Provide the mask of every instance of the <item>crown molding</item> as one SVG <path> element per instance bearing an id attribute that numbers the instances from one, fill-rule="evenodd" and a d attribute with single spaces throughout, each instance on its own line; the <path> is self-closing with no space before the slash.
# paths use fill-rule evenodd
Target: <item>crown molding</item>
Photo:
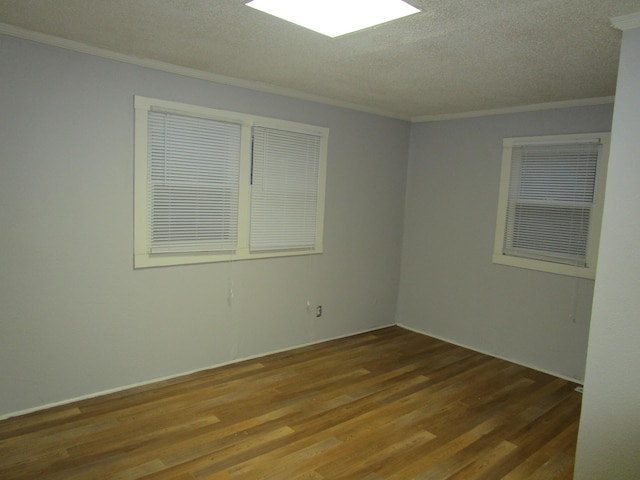
<path id="1" fill-rule="evenodd" d="M 630 14 L 611 18 L 611 24 L 616 28 L 623 31 L 632 29 L 640 27 L 640 12 Z"/>
<path id="2" fill-rule="evenodd" d="M 466 112 L 450 114 L 434 115 L 418 116 L 411 119 L 411 123 L 420 123 L 449 120 L 471 118 L 487 116 L 508 114 L 567 108 L 598 105 L 605 104 L 612 104 L 615 100 L 615 96 L 608 96 L 586 99 L 582 99 L 544 103 L 495 109 Z"/>
<path id="3" fill-rule="evenodd" d="M 11 36 L 68 50 L 164 72 L 245 89 L 338 107 L 400 120 L 410 121 L 408 116 L 363 105 L 341 101 L 255 81 L 245 80 L 181 66 L 156 60 L 137 57 L 120 53 L 114 51 L 51 35 L 25 29 L 0 22 L 0 34 Z"/>
<path id="4" fill-rule="evenodd" d="M 512 107 L 447 114 L 427 115 L 410 117 L 398 113 L 310 94 L 264 83 L 236 78 L 176 65 L 165 62 L 123 54 L 106 49 L 92 46 L 79 42 L 47 34 L 32 31 L 0 22 L 0 34 L 7 35 L 60 48 L 142 67 L 225 85 L 306 101 L 338 107 L 360 112 L 417 123 L 469 118 L 505 114 L 613 103 L 615 96 L 573 100 Z M 616 28 L 627 29 L 640 26 L 640 13 L 611 18 L 611 22 Z"/>

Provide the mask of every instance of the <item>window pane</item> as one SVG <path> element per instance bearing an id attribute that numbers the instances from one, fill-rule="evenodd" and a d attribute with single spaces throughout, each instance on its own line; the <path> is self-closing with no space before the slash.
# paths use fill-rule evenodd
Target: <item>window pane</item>
<path id="1" fill-rule="evenodd" d="M 584 266 L 586 257 L 590 215 L 590 210 L 586 208 L 569 208 L 520 204 L 514 206 L 512 225 L 507 242 L 506 253 L 525 256 L 540 256 L 548 260 L 580 265 Z"/>
<path id="2" fill-rule="evenodd" d="M 519 198 L 523 200 L 531 200 L 561 202 L 593 203 L 593 199 L 598 155 L 598 144 L 578 144 L 576 145 L 548 145 L 524 146 L 520 155 L 521 166 L 519 194 Z"/>
<path id="3" fill-rule="evenodd" d="M 321 136 L 261 127 L 255 127 L 254 132 L 254 140 L 251 201 L 251 223 L 250 246 L 252 250 L 267 250 L 301 248 L 313 248 L 316 244 L 316 231 L 318 188 Z"/>
<path id="4" fill-rule="evenodd" d="M 149 158 L 150 244 L 152 253 L 234 250 L 237 242 L 237 217 L 240 147 L 240 126 L 236 124 L 162 112 L 150 111 L 149 116 Z"/>

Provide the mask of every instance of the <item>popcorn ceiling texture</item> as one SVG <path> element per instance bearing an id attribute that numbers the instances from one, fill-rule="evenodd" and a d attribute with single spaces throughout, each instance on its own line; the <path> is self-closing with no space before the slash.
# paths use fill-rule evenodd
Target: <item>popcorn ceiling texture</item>
<path id="1" fill-rule="evenodd" d="M 610 18 L 640 11 L 640 0 L 409 0 L 423 12 L 384 25 L 332 39 L 244 6 L 245 0 L 0 0 L 0 22 L 21 28 L 144 59 L 156 60 L 221 76 L 274 86 L 285 92 L 319 97 L 407 119 L 557 102 L 614 96 L 621 34 L 610 25 Z"/>

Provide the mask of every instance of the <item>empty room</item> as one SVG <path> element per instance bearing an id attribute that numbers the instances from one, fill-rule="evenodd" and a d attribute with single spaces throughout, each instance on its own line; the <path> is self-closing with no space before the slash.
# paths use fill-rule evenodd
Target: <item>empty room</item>
<path id="1" fill-rule="evenodd" d="M 354 1 L 323 1 L 253 0 L 0 0 L 0 479 L 403 479 L 640 479 L 640 205 L 640 0 L 426 0 Z M 398 8 L 387 16 L 373 9 L 386 2 Z"/>

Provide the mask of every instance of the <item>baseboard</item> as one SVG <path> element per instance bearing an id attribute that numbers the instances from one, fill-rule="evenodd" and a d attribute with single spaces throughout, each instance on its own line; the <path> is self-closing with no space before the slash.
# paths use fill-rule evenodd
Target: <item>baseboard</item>
<path id="1" fill-rule="evenodd" d="M 345 338 L 395 326 L 427 336 L 470 350 L 519 365 L 578 384 L 583 386 L 583 381 L 543 369 L 539 367 L 501 356 L 459 342 L 410 327 L 401 323 L 391 324 L 379 326 L 373 328 L 328 338 L 251 356 L 235 359 L 225 362 L 193 370 L 153 379 L 97 392 L 39 406 L 23 410 L 0 415 L 0 420 L 3 420 L 74 403 L 126 390 L 172 379 L 208 370 L 284 352 Z"/>
<path id="2" fill-rule="evenodd" d="M 454 345 L 486 355 L 513 363 L 534 370 L 581 385 L 582 386 L 584 382 L 581 380 L 546 370 L 534 365 L 527 364 L 517 360 L 497 355 L 495 353 L 484 351 L 475 347 L 469 346 L 453 340 L 426 332 L 398 323 L 397 326 L 413 332 L 431 337 Z"/>
<path id="3" fill-rule="evenodd" d="M 0 415 L 0 420 L 16 417 L 65 405 L 106 395 L 123 391 L 129 389 L 139 387 L 188 375 L 245 361 L 252 360 L 305 347 L 319 344 L 366 333 L 372 332 L 396 325 L 392 323 L 386 325 L 378 326 L 373 328 L 338 336 L 285 348 L 251 356 L 231 360 L 226 362 L 172 375 L 157 378 L 124 386 L 97 392 L 39 406 L 23 410 Z"/>

